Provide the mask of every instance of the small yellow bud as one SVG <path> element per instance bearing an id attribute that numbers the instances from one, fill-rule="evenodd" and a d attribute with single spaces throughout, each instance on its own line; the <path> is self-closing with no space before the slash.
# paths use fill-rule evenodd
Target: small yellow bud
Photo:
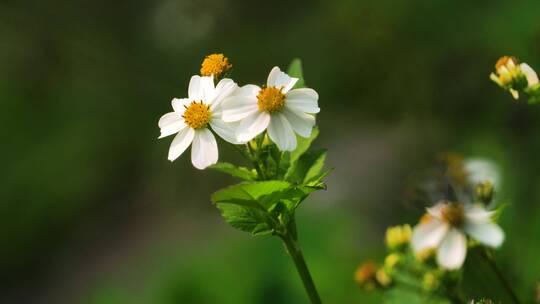
<path id="1" fill-rule="evenodd" d="M 395 249 L 400 247 L 409 243 L 411 238 L 412 232 L 410 225 L 406 224 L 404 225 L 391 227 L 387 229 L 385 239 L 387 247 L 391 249 Z"/>
<path id="2" fill-rule="evenodd" d="M 392 253 L 392 254 L 387 255 L 384 262 L 384 265 L 387 269 L 391 269 L 395 267 L 399 262 L 401 260 L 401 256 L 400 255 L 396 253 Z"/>
<path id="3" fill-rule="evenodd" d="M 384 269 L 378 269 L 376 273 L 376 279 L 379 284 L 384 287 L 385 287 L 391 284 L 392 282 L 392 280 L 388 274 Z"/>
<path id="4" fill-rule="evenodd" d="M 422 279 L 422 286 L 425 290 L 429 291 L 433 291 L 434 290 L 439 286 L 439 282 L 438 275 L 434 272 L 429 272 L 425 273 Z"/>
<path id="5" fill-rule="evenodd" d="M 221 79 L 227 71 L 228 71 L 232 68 L 232 64 L 229 63 L 228 58 L 221 54 L 213 54 L 206 56 L 201 65 L 201 69 L 200 70 L 201 76 L 212 76 L 216 79 Z"/>
<path id="6" fill-rule="evenodd" d="M 359 286 L 367 290 L 374 290 L 377 285 L 376 276 L 377 268 L 376 264 L 372 261 L 366 261 L 359 266 L 356 271 L 354 275 L 355 281 Z"/>
<path id="7" fill-rule="evenodd" d="M 427 248 L 415 254 L 416 259 L 421 262 L 425 262 L 429 259 L 434 256 L 435 252 L 435 249 L 433 248 Z"/>

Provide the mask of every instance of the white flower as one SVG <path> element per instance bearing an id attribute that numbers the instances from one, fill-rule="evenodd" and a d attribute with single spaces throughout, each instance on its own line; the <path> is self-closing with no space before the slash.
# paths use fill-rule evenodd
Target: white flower
<path id="1" fill-rule="evenodd" d="M 488 181 L 492 183 L 495 188 L 499 188 L 501 184 L 501 179 L 500 170 L 497 164 L 487 159 L 479 158 L 472 158 L 470 159 L 466 159 L 464 164 L 464 168 L 467 174 L 467 178 L 472 185 L 476 185 L 480 183 Z"/>
<path id="2" fill-rule="evenodd" d="M 192 143 L 191 156 L 193 165 L 200 170 L 218 162 L 218 150 L 216 140 L 209 127 L 222 138 L 234 144 L 238 144 L 234 132 L 234 126 L 228 123 L 223 122 L 221 105 L 222 101 L 237 89 L 236 83 L 230 79 L 223 79 L 214 87 L 213 76 L 202 77 L 196 75 L 191 78 L 188 90 L 188 98 L 180 99 L 176 98 L 172 99 L 172 107 L 174 111 L 166 114 L 161 117 L 158 123 L 161 133 L 159 139 L 177 133 L 170 147 L 168 158 L 171 162 L 178 158 Z"/>
<path id="3" fill-rule="evenodd" d="M 528 87 L 531 87 L 539 83 L 539 81 L 538 77 L 536 73 L 529 65 L 525 63 L 521 63 L 520 66 L 521 70 L 525 75 L 527 78 L 528 83 Z"/>
<path id="4" fill-rule="evenodd" d="M 488 211 L 484 208 L 478 205 L 465 205 L 458 203 L 453 203 L 442 201 L 433 207 L 427 209 L 428 213 L 414 229 L 411 242 L 415 253 L 419 253 L 427 249 L 437 248 L 437 261 L 440 266 L 447 269 L 457 269 L 461 267 L 465 259 L 467 248 L 467 240 L 466 235 L 475 240 L 489 247 L 497 247 L 501 245 L 504 239 L 504 234 L 501 228 L 492 221 L 493 211 Z"/>
<path id="5" fill-rule="evenodd" d="M 266 130 L 270 138 L 282 151 L 291 151 L 296 148 L 297 142 L 295 133 L 303 137 L 309 137 L 315 124 L 314 114 L 319 112 L 317 92 L 310 88 L 291 89 L 299 79 L 290 77 L 275 66 L 269 74 L 266 86 L 246 85 L 240 88 L 231 96 L 223 102 L 223 121 L 228 122 L 240 122 L 236 132 L 237 141 L 247 142 Z"/>

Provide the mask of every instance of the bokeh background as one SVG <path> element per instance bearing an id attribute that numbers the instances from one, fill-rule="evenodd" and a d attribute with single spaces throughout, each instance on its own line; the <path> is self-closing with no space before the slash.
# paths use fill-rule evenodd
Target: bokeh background
<path id="1" fill-rule="evenodd" d="M 235 181 L 220 173 L 195 170 L 186 156 L 170 164 L 166 159 L 170 139 L 158 140 L 157 119 L 170 110 L 170 98 L 185 96 L 190 75 L 197 74 L 202 59 L 207 53 L 224 52 L 235 66 L 233 76 L 238 83 L 263 82 L 274 64 L 285 68 L 295 56 L 303 60 L 306 83 L 320 93 L 321 114 L 317 118 L 322 133 L 316 145 L 329 148 L 329 166 L 336 168 L 328 179 L 328 190 L 307 201 L 298 212 L 300 241 L 324 302 L 328 303 L 380 303 L 380 295 L 363 292 L 353 283 L 353 271 L 364 258 L 382 258 L 385 227 L 406 222 L 414 224 L 423 208 L 403 203 L 403 186 L 408 177 L 425 168 L 439 151 L 451 151 L 492 160 L 501 167 L 503 182 L 497 198 L 509 203 L 501 222 L 508 239 L 497 256 L 522 298 L 532 301 L 536 284 L 540 277 L 540 160 L 540 107 L 514 102 L 487 79 L 499 55 L 513 54 L 540 70 L 540 2 L 535 0 L 503 1 L 402 1 L 380 0 L 307 1 L 163 0 L 149 1 L 7 1 L 0 1 L 0 130 L 2 163 L 0 178 L 0 303 L 70 303 L 93 304 L 120 303 L 307 303 L 307 299 L 291 262 L 276 238 L 254 238 L 227 226 L 209 200 L 210 193 Z M 487 274 L 473 271 L 468 287 L 474 294 L 498 297 L 499 283 Z M 231 150 L 221 148 L 221 159 L 240 161 Z"/>

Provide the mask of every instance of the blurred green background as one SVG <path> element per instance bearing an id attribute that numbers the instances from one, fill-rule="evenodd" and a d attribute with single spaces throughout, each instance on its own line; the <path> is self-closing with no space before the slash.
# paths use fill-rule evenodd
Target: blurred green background
<path id="1" fill-rule="evenodd" d="M 203 56 L 215 52 L 224 52 L 234 64 L 234 78 L 238 83 L 263 82 L 274 64 L 284 68 L 295 56 L 303 59 L 306 82 L 320 93 L 321 114 L 317 118 L 322 133 L 316 145 L 329 148 L 329 166 L 336 168 L 328 180 L 329 189 L 306 202 L 298 213 L 300 241 L 324 302 L 329 303 L 380 303 L 380 295 L 362 292 L 352 280 L 355 267 L 367 257 L 382 258 L 385 227 L 405 222 L 414 224 L 423 208 L 403 204 L 403 185 L 408 176 L 426 167 L 438 151 L 452 151 L 496 161 L 503 170 L 503 185 L 498 198 L 510 203 L 501 220 L 508 237 L 498 257 L 522 298 L 532 302 L 540 270 L 540 172 L 540 107 L 515 102 L 487 79 L 499 55 L 514 55 L 540 70 L 540 2 L 536 0 L 504 1 L 401 1 L 379 0 L 305 1 L 162 0 L 152 1 L 44 1 L 4 0 L 0 2 L 0 130 L 2 162 L 0 180 L 0 303 L 71 303 L 94 304 L 119 303 L 308 303 L 292 264 L 276 238 L 253 238 L 227 226 L 209 201 L 210 193 L 235 181 L 219 173 L 195 170 L 185 155 L 172 164 L 166 160 L 170 139 L 159 140 L 158 118 L 170 110 L 170 99 L 185 96 L 190 75 L 197 74 Z M 503 298 L 493 277 L 473 269 L 468 287 L 472 294 Z M 221 159 L 240 161 L 231 150 L 221 147 Z"/>

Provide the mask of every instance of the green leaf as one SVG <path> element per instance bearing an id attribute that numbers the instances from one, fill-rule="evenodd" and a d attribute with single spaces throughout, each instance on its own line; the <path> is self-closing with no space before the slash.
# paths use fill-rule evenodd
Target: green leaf
<path id="1" fill-rule="evenodd" d="M 272 204 L 276 203 L 279 198 L 276 194 L 288 189 L 292 187 L 292 185 L 285 181 L 260 181 L 262 182 L 242 183 L 228 187 L 217 192 L 212 195 L 211 199 L 214 204 L 221 204 L 225 203 L 230 204 L 235 204 L 268 210 Z"/>
<path id="2" fill-rule="evenodd" d="M 296 83 L 293 89 L 297 88 L 301 88 L 305 86 L 305 82 L 304 80 L 302 67 L 302 63 L 300 59 L 297 58 L 292 60 L 287 70 L 287 74 L 292 77 L 298 78 L 299 79 Z"/>
<path id="3" fill-rule="evenodd" d="M 327 152 L 323 148 L 323 150 L 310 151 L 302 155 L 294 165 L 290 167 L 290 168 L 286 175 L 286 180 L 296 184 L 305 184 L 311 181 L 322 178 L 320 175 L 321 171 L 324 166 L 324 161 L 325 161 Z"/>
<path id="4" fill-rule="evenodd" d="M 248 181 L 253 181 L 257 180 L 257 173 L 244 167 L 239 167 L 227 162 L 220 162 L 218 163 L 213 165 L 207 168 L 217 171 L 222 172 L 241 179 Z"/>
<path id="5" fill-rule="evenodd" d="M 233 227 L 242 231 L 248 232 L 256 236 L 269 234 L 273 232 L 274 227 L 273 220 L 269 214 L 263 210 L 250 207 L 232 204 L 217 204 L 217 206 L 226 222 L 227 222 Z"/>
<path id="6" fill-rule="evenodd" d="M 310 147 L 312 143 L 319 135 L 319 131 L 317 127 L 314 127 L 311 134 L 310 138 L 304 138 L 297 135 L 297 147 L 294 151 L 290 152 L 283 152 L 280 162 L 280 173 L 279 177 L 283 177 L 290 169 L 290 167 L 294 166 L 296 162 Z"/>

